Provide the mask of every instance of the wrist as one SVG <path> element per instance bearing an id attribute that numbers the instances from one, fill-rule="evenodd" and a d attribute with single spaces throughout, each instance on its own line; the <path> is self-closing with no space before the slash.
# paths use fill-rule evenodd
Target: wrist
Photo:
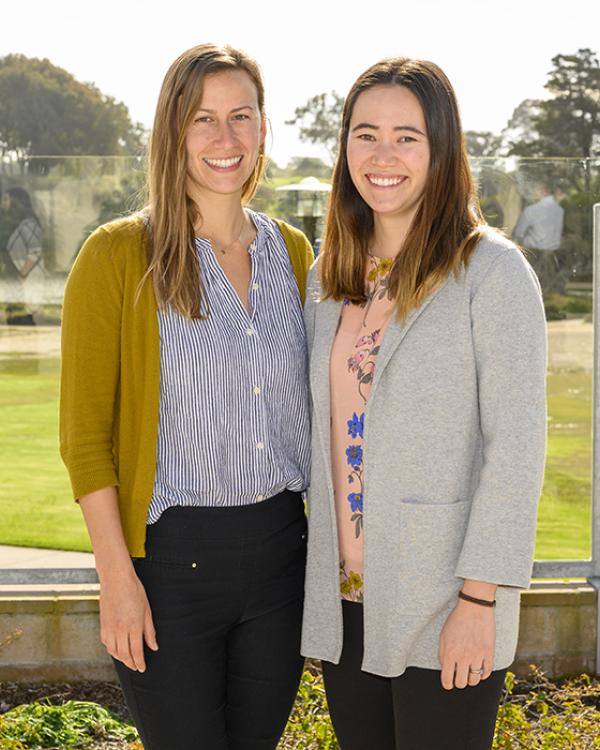
<path id="1" fill-rule="evenodd" d="M 465 579 L 461 589 L 464 594 L 475 598 L 489 601 L 493 601 L 496 596 L 497 584 L 470 579 Z"/>
<path id="2" fill-rule="evenodd" d="M 99 581 L 101 585 L 111 584 L 117 582 L 135 578 L 135 571 L 131 559 L 127 557 L 118 561 L 113 560 L 105 564 L 96 563 L 96 569 Z"/>
<path id="3" fill-rule="evenodd" d="M 466 607 L 475 607 L 481 609 L 492 609 L 495 607 L 496 603 L 495 599 L 492 600 L 474 597 L 466 594 L 461 590 L 458 594 L 458 604 L 466 603 Z"/>

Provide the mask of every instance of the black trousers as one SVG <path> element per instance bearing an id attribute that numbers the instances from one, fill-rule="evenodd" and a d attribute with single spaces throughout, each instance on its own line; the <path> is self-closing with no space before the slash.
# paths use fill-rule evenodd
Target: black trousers
<path id="1" fill-rule="evenodd" d="M 303 663 L 300 653 L 300 640 L 306 546 L 306 522 L 301 494 L 288 491 L 254 505 L 232 508 L 172 508 L 164 512 L 159 521 L 147 528 L 146 558 L 134 560 L 137 573 L 147 592 L 157 632 L 158 653 L 145 648 L 146 673 L 138 673 L 115 661 L 124 694 L 146 750 L 274 750 L 283 731 L 297 691 Z"/>
<path id="2" fill-rule="evenodd" d="M 363 652 L 363 609 L 361 604 L 343 601 L 344 641 L 341 659 L 338 665 L 323 661 L 324 680 L 330 713 L 341 750 L 468 750 L 489 750 L 492 746 L 495 721 L 506 670 L 496 671 L 479 685 L 460 689 L 445 690 L 440 683 L 440 671 L 410 667 L 399 677 L 390 679 L 361 671 Z"/>

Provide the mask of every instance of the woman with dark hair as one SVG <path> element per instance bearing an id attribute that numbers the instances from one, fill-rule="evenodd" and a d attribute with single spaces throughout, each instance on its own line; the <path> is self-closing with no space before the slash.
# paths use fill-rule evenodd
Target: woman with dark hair
<path id="1" fill-rule="evenodd" d="M 100 582 L 101 639 L 114 661 L 130 709 L 146 750 L 179 750 L 204 747 L 214 750 L 271 750 L 276 747 L 294 700 L 303 663 L 299 652 L 307 524 L 301 494 L 308 482 L 309 428 L 306 349 L 301 300 L 313 251 L 302 233 L 245 207 L 254 193 L 265 168 L 265 119 L 263 83 L 257 63 L 236 49 L 202 45 L 184 52 L 169 68 L 160 93 L 149 150 L 149 206 L 144 212 L 100 227 L 85 243 L 72 269 L 65 292 L 62 332 L 61 451 L 90 533 Z"/>
<path id="2" fill-rule="evenodd" d="M 309 277 L 305 314 L 310 359 L 314 446 L 309 501 L 309 542 L 302 653 L 322 660 L 328 704 L 342 750 L 426 750 L 490 748 L 505 671 L 513 660 L 517 641 L 520 589 L 528 587 L 532 566 L 537 502 L 542 481 L 545 450 L 545 322 L 538 281 L 520 251 L 499 233 L 485 226 L 477 205 L 454 93 L 444 73 L 434 63 L 403 58 L 380 61 L 357 79 L 346 100 L 325 236 L 318 263 Z"/>
<path id="3" fill-rule="evenodd" d="M 2 235 L 7 238 L 0 257 L 0 274 L 9 284 L 8 297 L 11 303 L 7 309 L 8 318 L 11 323 L 34 325 L 33 314 L 27 304 L 35 304 L 40 302 L 42 290 L 39 285 L 44 283 L 46 277 L 42 253 L 42 230 L 40 222 L 33 208 L 29 193 L 22 187 L 13 187 L 5 191 L 2 196 L 3 222 L 5 226 Z"/>

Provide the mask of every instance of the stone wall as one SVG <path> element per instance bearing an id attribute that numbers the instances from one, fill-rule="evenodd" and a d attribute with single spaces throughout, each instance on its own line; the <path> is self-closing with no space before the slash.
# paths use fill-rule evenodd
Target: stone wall
<path id="1" fill-rule="evenodd" d="M 0 591 L 0 680 L 31 681 L 111 680 L 116 678 L 112 664 L 99 640 L 97 588 L 83 587 L 3 587 Z M 513 671 L 524 676 L 532 663 L 538 665 L 552 678 L 581 672 L 594 673 L 596 633 L 596 592 L 586 583 L 539 583 L 523 594 L 519 646 Z"/>
<path id="2" fill-rule="evenodd" d="M 522 595 L 520 632 L 518 648 L 513 670 L 517 674 L 527 673 L 529 664 L 536 664 L 552 677 L 583 673 L 593 674 L 596 667 L 596 590 L 585 582 L 577 583 L 539 583 Z"/>

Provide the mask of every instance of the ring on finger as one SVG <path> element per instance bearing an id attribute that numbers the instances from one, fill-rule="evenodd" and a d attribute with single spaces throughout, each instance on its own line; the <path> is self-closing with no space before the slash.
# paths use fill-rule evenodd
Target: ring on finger
<path id="1" fill-rule="evenodd" d="M 469 668 L 469 674 L 478 675 L 480 676 L 484 674 L 484 668 L 476 669 Z"/>

